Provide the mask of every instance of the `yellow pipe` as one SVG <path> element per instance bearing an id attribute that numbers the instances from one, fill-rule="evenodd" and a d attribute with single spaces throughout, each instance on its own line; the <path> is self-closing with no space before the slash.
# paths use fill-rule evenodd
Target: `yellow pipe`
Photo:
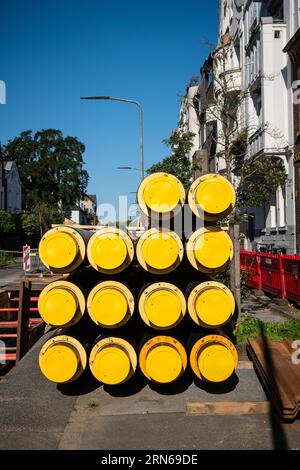
<path id="1" fill-rule="evenodd" d="M 99 340 L 94 346 L 90 354 L 89 363 L 91 371 L 95 378 L 102 383 L 109 385 L 116 385 L 121 384 L 128 380 L 135 372 L 137 365 L 137 356 L 135 350 L 129 342 L 123 339 L 116 337 L 110 337 Z"/>
<path id="2" fill-rule="evenodd" d="M 105 227 L 96 231 L 89 241 L 87 249 L 87 253 L 88 259 L 92 267 L 98 271 L 105 274 L 115 274 L 121 272 L 129 266 L 133 259 L 134 255 L 134 248 L 132 240 L 127 233 L 115 227 Z"/>
<path id="3" fill-rule="evenodd" d="M 142 373 L 150 380 L 162 384 L 173 382 L 181 376 L 185 370 L 187 365 L 187 356 L 184 346 L 179 341 L 172 337 L 168 336 L 156 336 L 146 342 L 141 349 L 139 356 L 139 363 Z"/>
<path id="4" fill-rule="evenodd" d="M 42 318 L 47 324 L 58 327 L 66 326 L 70 326 L 78 322 L 84 314 L 85 310 L 85 299 L 81 290 L 74 283 L 59 280 L 51 283 L 44 288 L 40 294 L 38 302 L 38 306 L 39 312 Z"/>
<path id="5" fill-rule="evenodd" d="M 186 303 L 184 295 L 178 287 L 173 284 L 165 282 L 159 282 L 150 285 L 145 288 L 142 293 L 139 300 L 139 312 L 142 319 L 147 325 L 156 329 L 168 329 L 174 327 L 180 323 L 186 312 Z"/>
<path id="6" fill-rule="evenodd" d="M 67 335 L 60 335 L 49 339 L 43 346 L 39 355 L 39 362 L 40 368 L 44 376 L 49 380 L 56 383 L 65 383 L 74 381 L 80 377 L 86 367 L 87 361 L 87 357 L 86 352 L 82 344 L 76 339 Z"/>
<path id="7" fill-rule="evenodd" d="M 198 340 L 191 349 L 190 356 L 190 364 L 194 373 L 199 379 L 210 382 L 221 382 L 226 380 L 233 374 L 237 367 L 238 363 L 238 354 L 234 346 L 230 340 L 220 335 L 208 335 Z"/>
<path id="8" fill-rule="evenodd" d="M 190 293 L 188 297 L 188 312 L 195 323 L 204 327 L 211 328 L 220 327 L 229 321 L 233 316 L 235 308 L 235 300 L 230 290 L 222 283 L 211 281 L 207 281 L 196 285 Z"/>
<path id="9" fill-rule="evenodd" d="M 125 285 L 116 281 L 110 280 L 99 283 L 95 286 L 88 295 L 87 306 L 88 313 L 92 320 L 99 326 L 107 328 L 111 328 L 123 326 L 133 314 L 135 304 L 133 295 Z"/>
<path id="10" fill-rule="evenodd" d="M 146 177 L 139 186 L 137 196 L 138 204 L 142 212 L 148 217 L 159 218 L 163 219 L 172 217 L 180 211 L 185 201 L 185 191 L 181 182 L 173 175 L 161 172 L 157 172 Z"/>
<path id="11" fill-rule="evenodd" d="M 228 234 L 219 227 L 204 227 L 194 231 L 187 243 L 186 248 L 187 256 L 190 263 L 196 270 L 205 273 L 212 273 L 217 272 L 225 268 L 229 264 L 232 259 L 233 253 L 233 246 L 232 241 Z"/>
<path id="12" fill-rule="evenodd" d="M 136 253 L 139 264 L 147 271 L 156 274 L 165 274 L 174 270 L 178 267 L 182 260 L 184 252 L 182 242 L 176 233 L 165 229 L 152 228 L 142 234 L 137 243 L 136 249 Z"/>
<path id="13" fill-rule="evenodd" d="M 58 273 L 68 273 L 78 268 L 85 259 L 86 253 L 86 242 L 93 232 L 78 230 L 71 227 L 64 226 L 51 229 L 44 234 L 39 244 L 39 255 L 41 260 L 46 267 L 52 271 Z"/>
<path id="14" fill-rule="evenodd" d="M 194 214 L 199 217 L 203 218 L 208 221 L 217 221 L 227 216 L 234 208 L 236 201 L 236 194 L 233 185 L 224 177 L 218 174 L 206 174 L 196 179 L 192 184 L 188 192 L 188 202 Z"/>

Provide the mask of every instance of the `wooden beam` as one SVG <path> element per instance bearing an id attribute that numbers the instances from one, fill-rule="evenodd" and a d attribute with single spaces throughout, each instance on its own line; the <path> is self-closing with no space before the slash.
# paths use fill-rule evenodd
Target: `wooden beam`
<path id="1" fill-rule="evenodd" d="M 253 414 L 266 414 L 270 413 L 271 405 L 269 401 L 264 401 L 262 402 L 209 402 L 197 403 L 188 402 L 186 406 L 186 413 L 188 416 L 195 415 L 206 415 L 210 414 L 219 415 L 230 415 Z"/>
<path id="2" fill-rule="evenodd" d="M 29 312 L 30 302 L 31 282 L 27 280 L 20 282 L 20 290 L 19 301 L 18 316 L 17 339 L 16 361 L 18 361 L 25 355 L 28 350 L 29 342 L 29 326 L 30 310 Z"/>
<path id="3" fill-rule="evenodd" d="M 240 370 L 250 370 L 254 369 L 254 366 L 252 361 L 239 361 L 237 369 Z"/>

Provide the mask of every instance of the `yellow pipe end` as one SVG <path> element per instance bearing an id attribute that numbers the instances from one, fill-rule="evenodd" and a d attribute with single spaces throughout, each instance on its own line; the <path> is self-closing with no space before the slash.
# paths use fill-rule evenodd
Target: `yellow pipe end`
<path id="1" fill-rule="evenodd" d="M 190 354 L 190 361 L 191 367 L 196 376 L 202 380 L 216 383 L 226 381 L 234 372 L 238 363 L 238 354 L 233 344 L 226 338 L 219 335 L 209 335 L 197 341 L 193 347 Z"/>
<path id="2" fill-rule="evenodd" d="M 181 182 L 173 175 L 167 173 L 159 172 L 147 176 L 142 182 L 138 190 L 138 203 L 142 211 L 147 215 L 169 215 L 170 212 L 177 213 L 183 205 L 185 200 L 185 191 Z"/>
<path id="3" fill-rule="evenodd" d="M 50 381 L 57 383 L 65 383 L 73 381 L 79 377 L 85 368 L 87 360 L 86 353 L 79 341 L 74 338 L 67 336 L 56 336 L 46 342 L 40 352 L 39 359 L 40 368 L 44 376 Z"/>
<path id="4" fill-rule="evenodd" d="M 183 248 L 181 240 L 175 232 L 153 228 L 145 232 L 139 239 L 137 245 L 137 258 L 141 266 L 146 270 L 155 274 L 164 274 L 173 271 L 181 263 L 183 256 Z"/>
<path id="5" fill-rule="evenodd" d="M 144 375 L 149 379 L 158 383 L 166 384 L 174 381 L 180 377 L 186 368 L 187 360 L 186 351 L 180 342 L 173 338 L 168 336 L 158 336 L 145 343 L 140 352 L 139 359 L 139 364 Z"/>
<path id="6" fill-rule="evenodd" d="M 224 177 L 218 174 L 206 174 L 196 179 L 193 183 L 188 193 L 188 201 L 192 210 L 197 216 L 201 216 L 200 210 L 204 211 L 204 218 L 212 221 L 224 217 L 230 213 L 234 207 L 236 202 L 236 197 L 233 185 Z"/>
<path id="7" fill-rule="evenodd" d="M 54 326 L 69 326 L 79 321 L 83 315 L 85 310 L 85 301 L 84 296 L 79 288 L 72 283 L 67 281 L 58 281 L 51 283 L 43 289 L 39 296 L 38 305 L 39 312 L 43 320 L 48 324 Z"/>
<path id="8" fill-rule="evenodd" d="M 97 380 L 108 385 L 115 385 L 123 383 L 129 379 L 132 376 L 136 369 L 137 363 L 137 357 L 133 347 L 126 341 L 120 338 L 111 337 L 98 341 L 91 351 L 89 363 L 90 363 L 90 368 L 92 373 Z"/>
<path id="9" fill-rule="evenodd" d="M 97 230 L 95 234 L 91 237 L 88 244 L 87 253 L 90 264 L 98 271 L 109 274 L 117 273 L 123 271 L 131 262 L 133 258 L 134 252 L 133 244 L 130 238 L 126 233 L 115 227 L 105 227 L 105 228 Z"/>
<path id="10" fill-rule="evenodd" d="M 93 321 L 98 325 L 107 328 L 111 328 L 124 325 L 132 315 L 134 311 L 134 299 L 132 294 L 128 288 L 122 283 L 115 281 L 105 281 L 96 285 L 89 294 L 87 301 L 87 305 L 88 313 Z"/>
<path id="11" fill-rule="evenodd" d="M 189 261 L 195 269 L 204 272 L 210 272 L 217 271 L 223 268 L 231 261 L 233 254 L 233 245 L 231 239 L 227 233 L 218 227 L 205 227 L 194 232 L 187 243 L 187 256 Z"/>
<path id="12" fill-rule="evenodd" d="M 223 284 L 218 282 L 208 281 L 197 285 L 191 292 L 188 298 L 188 310 L 191 317 L 197 324 L 206 327 L 218 327 L 223 325 L 229 321 L 234 313 L 235 307 L 235 300 L 230 290 Z"/>
<path id="13" fill-rule="evenodd" d="M 183 319 L 186 311 L 186 303 L 183 293 L 175 285 L 168 283 L 162 283 L 153 284 L 147 287 L 142 293 L 139 300 L 139 312 L 144 322 L 151 327 L 158 329 L 166 329 L 174 327 Z"/>
<path id="14" fill-rule="evenodd" d="M 69 272 L 77 268 L 81 264 L 85 257 L 86 250 L 84 241 L 78 232 L 69 227 L 55 227 L 44 234 L 39 244 L 39 255 L 44 265 L 49 269 L 55 272 Z"/>

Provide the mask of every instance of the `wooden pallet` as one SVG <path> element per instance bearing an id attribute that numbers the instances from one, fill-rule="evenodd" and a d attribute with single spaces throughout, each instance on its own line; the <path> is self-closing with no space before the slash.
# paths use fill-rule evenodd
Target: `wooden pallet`
<path id="1" fill-rule="evenodd" d="M 247 349 L 258 375 L 276 410 L 283 419 L 295 419 L 300 409 L 300 365 L 293 364 L 292 360 L 292 356 L 295 351 L 292 347 L 292 341 L 287 339 L 280 342 L 274 342 L 264 337 L 260 337 L 255 340 L 249 341 Z"/>
<path id="2" fill-rule="evenodd" d="M 37 306 L 37 302 L 40 290 L 33 286 L 31 281 L 27 280 L 22 280 L 18 290 L 7 291 L 9 302 L 9 306 L 0 308 L 0 340 L 5 342 L 0 344 L 0 377 L 6 374 L 13 365 L 23 357 L 30 348 L 44 332 L 44 324 L 38 312 Z"/>

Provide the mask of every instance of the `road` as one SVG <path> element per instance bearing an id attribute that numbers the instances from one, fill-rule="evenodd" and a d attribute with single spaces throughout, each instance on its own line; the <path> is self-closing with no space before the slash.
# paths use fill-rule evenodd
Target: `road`
<path id="1" fill-rule="evenodd" d="M 15 265 L 11 265 L 6 267 L 0 267 L 0 289 L 4 288 L 15 281 L 23 274 L 22 265 L 23 264 L 19 264 Z"/>
<path id="2" fill-rule="evenodd" d="M 290 424 L 282 424 L 273 413 L 241 415 L 219 415 L 187 416 L 186 405 L 190 402 L 251 401 L 264 402 L 266 398 L 255 372 L 250 368 L 237 369 L 237 377 L 225 388 L 220 386 L 217 395 L 198 385 L 189 376 L 170 387 L 160 387 L 147 384 L 140 376 L 131 382 L 118 387 L 104 387 L 85 376 L 77 382 L 58 386 L 46 380 L 41 374 L 38 364 L 38 352 L 49 334 L 43 337 L 0 383 L 0 449 L 59 449 L 70 450 L 93 449 L 97 450 L 116 449 L 175 449 L 179 450 L 224 449 L 299 449 L 300 439 L 300 420 Z"/>

